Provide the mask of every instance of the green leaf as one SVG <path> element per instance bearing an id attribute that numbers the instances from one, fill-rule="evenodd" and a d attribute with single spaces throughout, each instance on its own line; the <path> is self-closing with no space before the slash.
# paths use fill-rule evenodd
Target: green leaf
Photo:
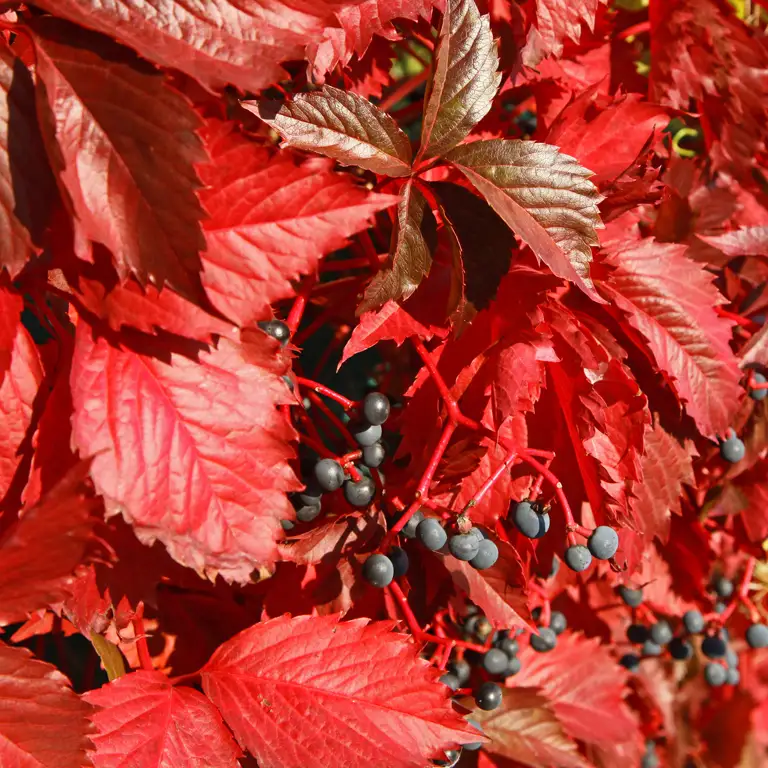
<path id="1" fill-rule="evenodd" d="M 429 272 L 432 262 L 432 254 L 437 244 L 437 225 L 427 200 L 410 179 L 403 188 L 402 195 L 397 211 L 397 225 L 393 235 L 392 266 L 376 274 L 366 290 L 363 299 L 357 311 L 358 315 L 382 305 L 391 299 L 397 301 L 406 299 L 414 293 L 421 281 Z"/>
<path id="2" fill-rule="evenodd" d="M 489 111 L 499 86 L 501 75 L 498 71 L 499 61 L 498 51 L 491 32 L 489 16 L 480 14 L 474 0 L 448 0 L 435 58 L 435 65 L 422 126 L 421 147 L 418 158 L 427 158 L 441 155 L 457 145 Z"/>
<path id="3" fill-rule="evenodd" d="M 410 141 L 391 117 L 360 96 L 325 85 L 321 91 L 297 95 L 291 102 L 257 101 L 245 101 L 242 105 L 276 130 L 288 144 L 296 148 L 315 152 L 332 158 L 344 165 L 352 165 L 383 175 L 398 177 L 410 175 L 412 156 Z"/>
<path id="4" fill-rule="evenodd" d="M 446 155 L 446 159 L 461 170 L 507 224 L 556 275 L 572 282 L 598 303 L 606 303 L 597 293 L 590 277 L 591 246 L 598 244 L 596 228 L 601 226 L 598 205 L 602 198 L 589 178 L 593 173 L 579 165 L 575 159 L 559 152 L 557 147 L 539 142 L 515 140 L 487 140 L 460 145 Z"/>

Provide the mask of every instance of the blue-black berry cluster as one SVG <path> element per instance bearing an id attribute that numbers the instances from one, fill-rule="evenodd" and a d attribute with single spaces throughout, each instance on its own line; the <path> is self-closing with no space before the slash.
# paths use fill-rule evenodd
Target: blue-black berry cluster
<path id="1" fill-rule="evenodd" d="M 619 546 L 619 540 L 617 532 L 608 526 L 597 526 L 589 537 L 585 545 L 574 545 L 567 547 L 564 553 L 564 561 L 571 570 L 578 572 L 584 571 L 591 565 L 593 558 L 601 560 L 609 560 L 615 556 Z M 529 539 L 540 539 L 550 530 L 549 508 L 537 501 L 525 501 L 513 502 L 510 508 L 509 515 L 518 531 Z"/>

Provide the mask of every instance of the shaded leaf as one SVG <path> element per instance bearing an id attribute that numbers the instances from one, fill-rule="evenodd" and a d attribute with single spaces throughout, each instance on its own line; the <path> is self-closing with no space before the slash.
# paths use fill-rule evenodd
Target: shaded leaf
<path id="1" fill-rule="evenodd" d="M 450 556 L 441 557 L 441 561 L 450 574 L 457 588 L 466 593 L 468 598 L 479 607 L 496 628 L 527 628 L 530 615 L 525 587 L 525 578 L 520 558 L 515 549 L 505 542 L 498 540 L 499 558 L 493 567 L 480 571 L 476 570 L 469 563 Z"/>
<path id="2" fill-rule="evenodd" d="M 41 238 L 48 216 L 50 203 L 55 190 L 55 182 L 45 158 L 45 151 L 35 111 L 34 87 L 30 73 L 20 59 L 16 58 L 3 39 L 0 43 L 0 112 L 2 116 L 0 123 L 0 177 L 4 181 L 0 187 L 0 268 L 5 267 L 14 278 L 27 261 L 33 248 L 37 249 L 42 245 Z"/>
<path id="3" fill-rule="evenodd" d="M 366 289 L 363 299 L 357 309 L 358 315 L 385 304 L 389 300 L 405 300 L 415 292 L 424 277 L 428 276 L 432 262 L 432 254 L 436 246 L 437 238 L 437 225 L 428 201 L 410 179 L 403 187 L 402 194 L 397 210 L 397 221 L 393 239 L 393 247 L 391 257 L 391 267 L 380 270 L 373 278 Z"/>
<path id="4" fill-rule="evenodd" d="M 309 764 L 344 765 L 350 768 L 366 768 L 373 764 L 385 764 L 391 768 L 422 768 L 429 757 L 453 744 L 472 742 L 473 731 L 451 707 L 447 689 L 436 681 L 440 673 L 419 657 L 418 649 L 410 637 L 393 632 L 390 622 L 370 623 L 365 619 L 339 623 L 338 616 L 316 617 L 278 618 L 250 627 L 218 648 L 202 671 L 203 689 L 221 712 L 241 744 L 253 754 L 262 768 L 304 768 Z"/>
<path id="5" fill-rule="evenodd" d="M 669 537 L 670 519 L 671 514 L 681 514 L 680 497 L 683 491 L 683 483 L 694 488 L 695 484 L 692 461 L 695 450 L 691 444 L 683 445 L 658 424 L 645 430 L 644 453 L 641 461 L 643 482 L 635 485 L 633 489 L 634 498 L 630 501 L 632 511 L 635 516 L 638 527 L 648 540 L 655 536 L 665 544 Z"/>
<path id="6" fill-rule="evenodd" d="M 452 150 L 445 158 L 461 170 L 507 224 L 557 276 L 570 280 L 596 301 L 601 301 L 590 278 L 591 246 L 598 243 L 596 229 L 600 222 L 598 204 L 601 199 L 595 187 L 589 179 L 591 172 L 581 167 L 575 159 L 560 153 L 556 147 L 538 142 L 514 140 L 489 140 L 467 143 Z"/>
<path id="7" fill-rule="evenodd" d="M 206 187 L 199 195 L 210 216 L 204 223 L 208 249 L 203 255 L 204 270 L 202 280 L 211 302 L 224 314 L 242 325 L 263 318 L 269 304 L 294 294 L 291 281 L 313 272 L 321 256 L 346 245 L 348 236 L 367 227 L 376 212 L 398 201 L 396 196 L 371 193 L 354 183 L 350 176 L 333 172 L 330 161 L 314 158 L 303 160 L 290 152 L 272 153 L 234 130 L 234 124 L 208 119 L 202 133 L 212 161 L 197 168 Z"/>
<path id="8" fill-rule="evenodd" d="M 503 688 L 503 700 L 500 707 L 492 711 L 474 710 L 472 718 L 481 725 L 484 734 L 492 741 L 484 747 L 492 754 L 508 758 L 533 768 L 588 768 L 588 763 L 580 756 L 575 743 L 566 734 L 549 701 L 537 688 L 521 687 Z"/>
<path id="9" fill-rule="evenodd" d="M 611 651 L 596 639 L 588 639 L 579 634 L 567 633 L 559 636 L 556 648 L 548 654 L 536 653 L 529 645 L 520 651 L 522 668 L 514 680 L 516 686 L 540 688 L 566 732 L 575 739 L 592 744 L 606 744 L 627 742 L 639 736 L 639 725 L 624 701 L 627 671 L 616 662 Z M 600 728 L 595 728 L 595 722 L 601 723 Z"/>
<path id="10" fill-rule="evenodd" d="M 462 293 L 459 306 L 468 304 L 473 313 L 486 308 L 495 297 L 501 278 L 508 272 L 513 250 L 517 248 L 517 243 L 508 226 L 493 210 L 474 194 L 458 185 L 446 183 L 434 183 L 433 187 L 443 208 L 447 221 L 453 229 L 460 248 L 460 273 L 457 277 L 457 283 L 461 283 Z"/>
<path id="11" fill-rule="evenodd" d="M 128 50 L 103 37 L 50 17 L 39 17 L 32 26 L 35 41 L 38 102 L 48 154 L 75 214 L 76 250 L 78 257 L 90 260 L 92 240 L 110 249 L 122 277 L 133 271 L 144 285 L 148 280 L 160 286 L 166 283 L 189 298 L 201 300 L 199 251 L 205 246 L 200 221 L 204 212 L 194 193 L 200 184 L 193 165 L 206 157 L 195 131 L 201 123 L 189 102 L 165 83 L 163 76 Z"/>
<path id="12" fill-rule="evenodd" d="M 13 768 L 79 768 L 91 764 L 86 754 L 91 747 L 88 737 L 93 731 L 89 718 L 94 709 L 73 692 L 67 679 L 53 665 L 34 659 L 28 650 L 0 644 L 0 764 Z"/>
<path id="13" fill-rule="evenodd" d="M 600 286 L 612 301 L 627 317 L 629 324 L 644 337 L 650 353 L 702 433 L 709 438 L 724 433 L 730 425 L 743 393 L 740 383 L 741 374 L 730 346 L 732 320 L 720 317 L 715 309 L 726 301 L 712 283 L 712 275 L 702 266 L 685 258 L 685 245 L 658 243 L 651 238 L 636 242 L 613 242 L 606 246 L 607 261 L 616 268 Z"/>
<path id="14" fill-rule="evenodd" d="M 480 13 L 474 0 L 447 0 L 435 59 L 434 68 L 422 123 L 420 159 L 441 155 L 457 145 L 488 112 L 498 89 L 501 77 L 498 52 L 490 27 L 490 17 Z"/>
<path id="15" fill-rule="evenodd" d="M 93 526 L 96 519 L 92 514 L 101 507 L 101 502 L 88 495 L 84 482 L 88 474 L 89 462 L 81 462 L 38 503 L 22 513 L 20 518 L 5 531 L 0 539 L 0 625 L 23 621 L 33 612 L 64 600 L 71 592 L 76 567 L 83 562 L 92 537 Z"/>
<path id="16" fill-rule="evenodd" d="M 238 768 L 241 753 L 215 707 L 198 691 L 186 686 L 173 686 L 165 675 L 158 672 L 136 671 L 96 690 L 85 693 L 85 700 L 100 708 L 92 718 L 99 732 L 93 738 L 96 749 L 93 759 L 95 768 L 119 768 L 129 763 L 134 768 L 156 768 L 160 766 L 205 766 L 209 768 Z"/>
<path id="17" fill-rule="evenodd" d="M 91 472 L 98 491 L 107 497 L 108 513 L 121 513 L 145 543 L 160 539 L 177 561 L 201 572 L 220 573 L 229 580 L 247 581 L 255 566 L 273 561 L 277 554 L 276 541 L 281 535 L 280 519 L 292 516 L 292 508 L 284 493 L 301 487 L 287 463 L 293 452 L 289 443 L 294 433 L 275 405 L 289 401 L 290 393 L 280 378 L 281 369 L 267 337 L 260 333 L 250 347 L 238 347 L 222 338 L 216 351 L 201 354 L 199 363 L 173 353 L 169 364 L 149 355 L 114 347 L 104 340 L 93 341 L 90 328 L 81 321 L 78 326 L 71 382 L 74 408 L 73 437 L 82 455 L 95 456 Z"/>
<path id="18" fill-rule="evenodd" d="M 0 433 L 0 502 L 10 487 L 22 458 L 20 450 L 32 421 L 34 402 L 43 378 L 42 364 L 35 344 L 21 322 L 22 298 L 0 284 L 0 419 L 4 427 Z"/>
<path id="19" fill-rule="evenodd" d="M 326 155 L 345 165 L 352 165 L 384 175 L 398 177 L 410 174 L 412 156 L 410 142 L 394 120 L 371 103 L 355 94 L 324 85 L 322 91 L 300 94 L 288 103 L 245 101 L 243 106 L 258 116 L 277 131 L 290 146 Z"/>

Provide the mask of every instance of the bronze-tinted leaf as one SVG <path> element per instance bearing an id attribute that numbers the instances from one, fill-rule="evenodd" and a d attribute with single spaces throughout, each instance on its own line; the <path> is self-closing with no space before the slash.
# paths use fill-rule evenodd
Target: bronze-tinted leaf
<path id="1" fill-rule="evenodd" d="M 436 245 L 437 235 L 436 222 L 427 200 L 410 179 L 403 188 L 401 201 L 398 205 L 398 218 L 393 240 L 392 266 L 376 274 L 366 290 L 363 300 L 357 310 L 358 315 L 382 305 L 391 299 L 395 300 L 406 299 L 414 293 L 421 281 L 429 272 L 432 262 L 432 253 Z"/>
<path id="2" fill-rule="evenodd" d="M 603 303 L 590 279 L 591 246 L 598 243 L 596 229 L 600 224 L 598 207 L 601 197 L 589 178 L 592 174 L 573 158 L 560 153 L 557 147 L 539 142 L 515 140 L 487 140 L 457 146 L 445 158 L 459 168 L 509 226 L 557 276 L 570 280 L 594 300 Z"/>
<path id="3" fill-rule="evenodd" d="M 480 14 L 474 0 L 448 0 L 435 59 L 435 65 L 422 126 L 420 157 L 426 158 L 441 155 L 457 145 L 488 112 L 499 86 L 501 75 L 498 71 L 499 61 L 498 51 L 491 32 L 489 16 Z"/>
<path id="4" fill-rule="evenodd" d="M 411 168 L 412 153 L 409 140 L 391 117 L 360 96 L 325 85 L 321 91 L 297 95 L 291 102 L 257 101 L 243 102 L 243 106 L 254 113 L 271 126 L 293 147 L 322 154 L 334 159 L 343 165 L 354 165 L 379 174 L 396 177 L 409 175 Z"/>

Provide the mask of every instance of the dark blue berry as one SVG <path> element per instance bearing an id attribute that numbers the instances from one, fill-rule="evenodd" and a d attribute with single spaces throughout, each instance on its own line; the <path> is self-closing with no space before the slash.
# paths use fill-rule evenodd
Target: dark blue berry
<path id="1" fill-rule="evenodd" d="M 479 750 L 482 746 L 483 742 L 471 742 L 471 743 L 463 745 L 463 749 L 469 751 L 475 751 Z M 482 733 L 483 732 L 482 728 L 479 723 L 473 720 L 469 719 L 466 721 L 471 725 L 477 730 Z"/>
<path id="2" fill-rule="evenodd" d="M 629 641 L 634 644 L 642 644 L 649 639 L 649 632 L 646 626 L 639 624 L 631 624 L 627 630 L 627 637 Z"/>
<path id="3" fill-rule="evenodd" d="M 598 526 L 592 533 L 589 538 L 587 544 L 589 550 L 594 557 L 601 560 L 608 560 L 616 554 L 619 544 L 619 540 L 617 532 L 608 526 Z"/>
<path id="4" fill-rule="evenodd" d="M 689 634 L 698 634 L 703 631 L 705 624 L 702 614 L 697 610 L 688 610 L 683 616 L 683 623 L 686 630 Z"/>
<path id="5" fill-rule="evenodd" d="M 726 684 L 734 686 L 738 685 L 740 681 L 740 673 L 738 669 L 732 668 L 726 669 Z"/>
<path id="6" fill-rule="evenodd" d="M 267 321 L 262 321 L 257 323 L 258 327 L 270 336 L 278 341 L 284 346 L 290 338 L 290 331 L 287 325 L 281 321 L 277 320 L 271 320 Z"/>
<path id="7" fill-rule="evenodd" d="M 638 607 L 643 601 L 643 594 L 642 589 L 633 589 L 621 584 L 618 588 L 619 594 L 625 604 L 630 607 Z"/>
<path id="8" fill-rule="evenodd" d="M 321 504 L 317 503 L 316 505 L 302 505 L 296 509 L 296 517 L 298 521 L 306 523 L 310 522 L 317 518 L 321 511 Z"/>
<path id="9" fill-rule="evenodd" d="M 519 644 L 518 640 L 512 637 L 505 637 L 500 642 L 498 646 L 502 651 L 510 657 L 516 656 L 519 651 Z"/>
<path id="10" fill-rule="evenodd" d="M 567 620 L 564 614 L 559 611 L 553 611 L 551 614 L 549 626 L 556 635 L 560 635 L 567 627 Z"/>
<path id="11" fill-rule="evenodd" d="M 689 660 L 693 654 L 693 647 L 690 642 L 681 638 L 673 638 L 670 642 L 668 646 L 672 658 L 679 660 Z"/>
<path id="12" fill-rule="evenodd" d="M 502 650 L 495 648 L 491 648 L 483 655 L 483 667 L 490 675 L 500 675 L 505 672 L 509 665 L 509 658 Z"/>
<path id="13" fill-rule="evenodd" d="M 746 641 L 751 648 L 763 648 L 768 647 L 768 626 L 761 624 L 753 624 L 746 630 Z"/>
<path id="14" fill-rule="evenodd" d="M 642 653 L 644 657 L 653 657 L 662 655 L 663 650 L 662 646 L 650 639 L 648 639 L 643 643 L 642 648 Z"/>
<path id="15" fill-rule="evenodd" d="M 324 491 L 331 492 L 340 488 L 344 482 L 344 472 L 340 464 L 335 460 L 328 458 L 324 458 L 317 462 L 314 468 L 314 473 L 318 486 Z"/>
<path id="16" fill-rule="evenodd" d="M 457 678 L 461 687 L 469 681 L 471 674 L 471 667 L 468 662 L 462 659 L 460 660 L 456 659 L 448 665 L 447 670 Z"/>
<path id="17" fill-rule="evenodd" d="M 746 451 L 743 441 L 737 436 L 733 435 L 720 443 L 720 455 L 727 463 L 737 463 L 744 458 Z"/>
<path id="18" fill-rule="evenodd" d="M 502 690 L 497 684 L 490 682 L 484 682 L 478 689 L 475 695 L 475 701 L 478 707 L 486 711 L 495 710 L 501 704 L 502 698 Z"/>
<path id="19" fill-rule="evenodd" d="M 411 539 L 415 538 L 418 525 L 425 519 L 422 510 L 417 510 L 409 519 L 402 529 L 401 534 L 406 538 Z"/>
<path id="20" fill-rule="evenodd" d="M 367 447 L 372 446 L 380 440 L 382 435 L 382 429 L 380 425 L 364 424 L 352 425 L 351 430 L 353 436 L 356 442 L 362 447 Z"/>
<path id="21" fill-rule="evenodd" d="M 721 576 L 714 580 L 713 587 L 714 591 L 720 598 L 725 599 L 729 598 L 733 594 L 734 586 L 732 581 L 724 577 Z"/>
<path id="22" fill-rule="evenodd" d="M 557 643 L 557 635 L 552 629 L 544 627 L 539 627 L 536 634 L 532 634 L 530 638 L 530 644 L 533 649 L 540 653 L 548 652 L 554 649 Z"/>
<path id="23" fill-rule="evenodd" d="M 493 566 L 498 559 L 499 554 L 497 545 L 489 539 L 484 539 L 479 542 L 477 554 L 469 561 L 471 566 L 478 570 L 484 570 Z"/>
<path id="24" fill-rule="evenodd" d="M 465 534 L 458 534 L 451 536 L 448 542 L 450 552 L 458 559 L 464 561 L 470 561 L 478 554 L 480 542 L 476 535 L 470 533 Z"/>
<path id="25" fill-rule="evenodd" d="M 383 424 L 389 417 L 391 408 L 389 400 L 385 395 L 379 392 L 372 392 L 367 395 L 363 402 L 363 415 L 368 423 L 375 426 Z"/>
<path id="26" fill-rule="evenodd" d="M 750 389 L 749 395 L 752 400 L 759 401 L 763 400 L 768 394 L 768 388 L 758 388 L 754 389 Z M 765 384 L 768 380 L 764 375 L 756 371 L 753 375 L 754 384 Z"/>
<path id="27" fill-rule="evenodd" d="M 726 656 L 727 647 L 726 644 L 722 638 L 715 635 L 704 637 L 701 646 L 701 652 L 707 657 L 713 659 L 720 659 Z"/>
<path id="28" fill-rule="evenodd" d="M 368 506 L 374 497 L 376 489 L 376 485 L 372 478 L 363 476 L 358 483 L 348 479 L 344 484 L 344 495 L 349 504 L 355 507 L 364 508 Z"/>
<path id="29" fill-rule="evenodd" d="M 564 559 L 567 566 L 572 570 L 576 572 L 584 572 L 591 564 L 592 560 L 592 556 L 589 550 L 584 545 L 572 545 L 565 550 Z"/>
<path id="30" fill-rule="evenodd" d="M 517 674 L 522 669 L 522 664 L 519 658 L 515 656 L 509 659 L 509 663 L 505 674 L 507 677 L 511 677 Z"/>
<path id="31" fill-rule="evenodd" d="M 362 461 L 364 465 L 370 468 L 379 468 L 383 462 L 386 456 L 386 452 L 383 445 L 379 442 L 377 442 L 372 445 L 364 447 L 362 451 Z"/>
<path id="32" fill-rule="evenodd" d="M 454 691 L 458 690 L 461 686 L 459 681 L 457 677 L 451 673 L 447 672 L 440 677 L 439 681 Z"/>
<path id="33" fill-rule="evenodd" d="M 408 555 L 405 550 L 400 547 L 393 546 L 388 553 L 388 558 L 392 561 L 394 569 L 394 578 L 400 578 L 407 573 L 409 566 L 409 560 Z"/>
<path id="34" fill-rule="evenodd" d="M 367 559 L 363 565 L 363 577 L 373 586 L 381 588 L 388 586 L 392 581 L 394 577 L 394 566 L 392 562 L 386 555 L 380 554 L 373 554 Z"/>
<path id="35" fill-rule="evenodd" d="M 670 624 L 665 620 L 661 620 L 650 627 L 650 639 L 657 644 L 661 646 L 665 646 L 671 641 L 673 634 Z"/>
<path id="36" fill-rule="evenodd" d="M 620 660 L 620 664 L 628 670 L 632 672 L 637 671 L 640 665 L 640 660 L 638 656 L 634 654 L 624 654 Z"/>
<path id="37" fill-rule="evenodd" d="M 718 663 L 710 662 L 705 666 L 704 675 L 706 682 L 713 687 L 719 687 L 725 684 L 728 676 L 726 668 Z"/>
<path id="38" fill-rule="evenodd" d="M 428 549 L 432 551 L 440 550 L 445 544 L 448 538 L 445 530 L 440 521 L 434 518 L 424 518 L 418 525 L 416 529 L 416 536 L 423 545 Z"/>

